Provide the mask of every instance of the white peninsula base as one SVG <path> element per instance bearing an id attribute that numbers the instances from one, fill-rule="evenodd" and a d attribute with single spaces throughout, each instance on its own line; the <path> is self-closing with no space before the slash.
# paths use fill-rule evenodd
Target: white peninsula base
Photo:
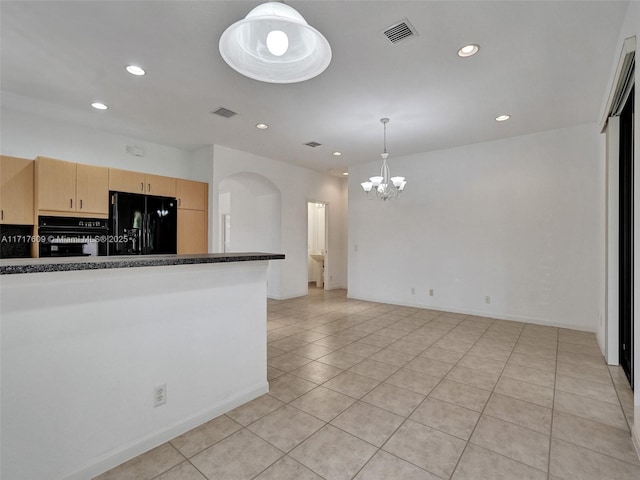
<path id="1" fill-rule="evenodd" d="M 19 274 L 1 276 L 1 477 L 6 480 L 71 479 L 86 480 L 268 391 L 266 368 L 266 277 L 268 261 L 240 262 Z M 154 408 L 154 387 L 166 384 L 166 404 Z"/>

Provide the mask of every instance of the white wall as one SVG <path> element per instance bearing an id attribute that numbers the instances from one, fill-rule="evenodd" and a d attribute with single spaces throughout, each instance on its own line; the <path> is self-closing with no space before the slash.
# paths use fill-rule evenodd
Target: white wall
<path id="1" fill-rule="evenodd" d="M 344 180 L 307 169 L 220 146 L 208 145 L 192 152 L 38 116 L 2 107 L 0 129 L 0 154 L 29 158 L 44 156 L 82 163 L 126 169 L 195 180 L 209 183 L 209 252 L 219 252 L 218 185 L 221 180 L 237 172 L 253 172 L 272 181 L 282 193 L 281 230 L 282 248 L 288 259 L 282 262 L 281 283 L 277 298 L 306 295 L 306 201 L 320 201 L 328 203 L 331 234 L 328 247 L 328 288 L 345 288 L 347 283 L 346 252 L 346 184 Z M 146 152 L 145 157 L 134 157 L 126 152 L 127 145 L 142 146 Z"/>
<path id="2" fill-rule="evenodd" d="M 427 307 L 595 331 L 599 310 L 602 245 L 599 237 L 603 229 L 601 186 L 597 127 L 592 124 L 400 158 L 390 158 L 391 174 L 407 176 L 408 184 L 402 198 L 386 202 L 367 199 L 358 183 L 378 171 L 379 162 L 350 167 L 349 228 L 349 295 L 354 298 Z M 435 289 L 433 297 L 428 296 L 428 289 Z M 490 304 L 485 304 L 485 296 L 491 296 Z"/>
<path id="3" fill-rule="evenodd" d="M 232 175 L 243 172 L 251 172 L 264 177 L 272 182 L 281 193 L 281 253 L 286 254 L 286 259 L 278 263 L 281 270 L 279 292 L 274 292 L 273 298 L 288 298 L 306 295 L 308 286 L 307 279 L 307 207 L 308 200 L 328 203 L 329 227 L 329 237 L 327 268 L 329 272 L 328 288 L 342 288 L 346 286 L 346 232 L 344 218 L 339 212 L 346 209 L 344 180 L 276 160 L 258 156 L 219 145 L 214 145 L 214 188 L 218 189 L 220 182 Z M 217 195 L 211 207 L 213 211 L 218 211 Z M 212 238 L 218 238 L 219 233 L 215 232 Z"/>
<path id="4" fill-rule="evenodd" d="M 219 185 L 220 191 L 229 194 L 228 206 L 228 212 L 231 216 L 231 238 L 230 251 L 235 252 L 260 251 L 277 252 L 280 248 L 281 223 L 280 219 L 281 205 L 280 194 L 273 185 L 269 187 L 259 180 L 265 177 L 255 177 L 251 174 L 243 173 L 224 179 Z M 226 209 L 219 205 L 220 215 Z"/>
<path id="5" fill-rule="evenodd" d="M 2 277 L 1 325 L 2 459 L 0 477 L 6 480 L 86 480 L 268 391 L 266 372 L 266 262 L 231 263 L 8 275 Z M 167 404 L 153 408 L 153 387 L 163 384 L 167 386 Z"/>
<path id="6" fill-rule="evenodd" d="M 193 167 L 192 152 L 110 133 L 103 131 L 53 120 L 3 108 L 1 112 L 2 120 L 0 127 L 1 145 L 0 154 L 32 159 L 40 155 L 74 162 L 111 167 L 202 181 L 207 181 L 199 175 L 203 173 Z M 126 146 L 137 146 L 145 148 L 145 157 L 131 156 L 126 150 Z M 201 166 L 201 162 L 196 162 L 196 166 Z"/>
<path id="7" fill-rule="evenodd" d="M 281 194 L 274 185 L 264 177 L 252 173 L 242 172 L 226 178 L 219 183 L 220 192 L 218 210 L 219 227 L 218 234 L 221 242 L 222 238 L 221 229 L 223 213 L 230 213 L 230 242 L 228 248 L 229 252 L 273 252 L 277 253 L 281 251 Z M 267 294 L 271 298 L 276 298 L 280 295 L 281 273 L 281 262 L 273 262 L 269 265 Z"/>

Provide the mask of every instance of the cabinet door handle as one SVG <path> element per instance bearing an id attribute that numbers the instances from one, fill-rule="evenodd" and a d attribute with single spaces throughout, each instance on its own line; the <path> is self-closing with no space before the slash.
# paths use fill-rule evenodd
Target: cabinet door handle
<path id="1" fill-rule="evenodd" d="M 70 199 L 70 208 L 73 208 L 73 199 Z"/>
<path id="2" fill-rule="evenodd" d="M 148 192 L 151 192 L 151 185 L 149 182 L 148 187 Z"/>
<path id="3" fill-rule="evenodd" d="M 141 190 L 143 193 L 144 189 L 144 185 L 142 181 L 141 183 Z"/>
<path id="4" fill-rule="evenodd" d="M 80 209 L 84 208 L 83 207 L 83 202 L 81 198 L 80 200 Z"/>
<path id="5" fill-rule="evenodd" d="M 178 206 L 181 206 L 181 200 L 179 197 L 178 202 Z"/>
<path id="6" fill-rule="evenodd" d="M 4 220 L 4 210 L 0 210 L 0 220 Z"/>

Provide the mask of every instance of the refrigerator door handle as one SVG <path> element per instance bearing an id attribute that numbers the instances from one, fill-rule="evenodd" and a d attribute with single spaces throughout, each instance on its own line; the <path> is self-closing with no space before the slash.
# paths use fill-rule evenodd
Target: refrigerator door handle
<path id="1" fill-rule="evenodd" d="M 143 213 L 141 217 L 142 221 L 141 223 L 140 234 L 140 239 L 139 254 L 145 254 L 146 246 L 146 215 Z"/>
<path id="2" fill-rule="evenodd" d="M 144 217 L 144 229 L 143 233 L 144 237 L 144 250 L 141 254 L 145 255 L 149 253 L 149 216 L 145 212 Z"/>
<path id="3" fill-rule="evenodd" d="M 150 221 L 150 214 L 146 214 L 146 220 L 147 220 L 145 229 L 146 235 L 145 249 L 146 249 L 145 253 L 147 254 L 151 253 L 150 248 L 151 250 L 151 242 Z"/>

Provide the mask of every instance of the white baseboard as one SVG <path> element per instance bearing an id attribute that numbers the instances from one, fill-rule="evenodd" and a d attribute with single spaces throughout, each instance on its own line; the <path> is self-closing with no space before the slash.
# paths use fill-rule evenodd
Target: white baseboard
<path id="1" fill-rule="evenodd" d="M 640 460 L 640 431 L 639 433 L 633 424 L 631 427 L 631 432 L 632 440 L 635 450 L 636 454 Z"/>
<path id="2" fill-rule="evenodd" d="M 85 480 L 96 476 L 162 444 L 235 408 L 268 392 L 270 387 L 266 382 L 257 386 L 252 387 L 214 406 L 150 434 L 144 437 L 124 445 L 95 459 L 89 464 L 72 474 L 63 477 L 59 480 Z"/>
<path id="3" fill-rule="evenodd" d="M 304 292 L 297 293 L 289 295 L 279 296 L 271 295 L 273 296 L 268 296 L 269 299 L 278 300 L 287 300 L 295 298 L 303 297 L 307 295 L 308 295 L 308 291 L 305 290 Z"/>
<path id="4" fill-rule="evenodd" d="M 530 323 L 541 325 L 577 330 L 594 333 L 596 328 L 590 329 L 582 326 L 550 321 L 546 319 L 516 315 L 503 314 L 494 312 L 479 311 L 442 306 L 427 305 L 409 302 L 399 301 L 395 299 L 376 298 L 372 298 L 356 295 L 352 295 L 348 293 L 347 297 L 352 299 L 372 302 L 411 307 L 422 309 L 476 316 L 496 319 Z"/>

